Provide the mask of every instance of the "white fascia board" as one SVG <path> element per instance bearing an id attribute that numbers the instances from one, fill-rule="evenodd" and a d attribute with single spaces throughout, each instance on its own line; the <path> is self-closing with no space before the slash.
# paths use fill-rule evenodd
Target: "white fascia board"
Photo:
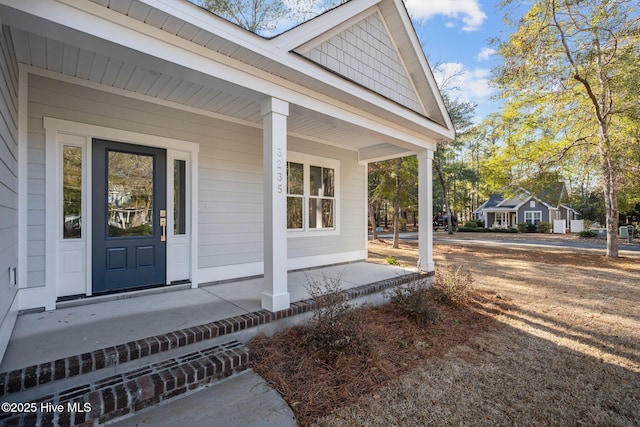
<path id="1" fill-rule="evenodd" d="M 425 73 L 429 83 L 434 93 L 434 97 L 443 116 L 446 122 L 446 126 L 452 133 L 451 141 L 455 136 L 454 127 L 447 109 L 434 77 L 433 73 L 429 65 L 425 54 L 421 44 L 415 32 L 415 29 L 412 24 L 410 18 L 406 12 L 406 9 L 402 0 L 392 0 L 398 14 L 407 30 L 407 34 L 411 42 L 413 50 Z"/>
<path id="2" fill-rule="evenodd" d="M 379 145 L 363 148 L 358 151 L 358 164 L 364 164 L 403 157 L 404 157 L 416 154 L 416 151 L 409 151 L 397 146 L 388 144 L 377 144 Z M 435 145 L 431 148 L 431 150 L 435 151 Z"/>
<path id="3" fill-rule="evenodd" d="M 522 188 L 519 188 L 512 197 L 505 198 L 496 205 L 496 207 L 500 207 L 501 206 L 506 202 L 511 200 L 517 197 L 519 198 L 520 194 L 525 193 L 529 196 L 531 196 L 531 193 L 526 190 Z M 520 205 L 517 206 L 521 206 L 521 203 Z M 530 199 L 525 199 L 528 200 Z"/>
<path id="4" fill-rule="evenodd" d="M 549 209 L 553 209 L 554 207 L 548 204 L 537 197 L 536 197 L 532 195 L 527 191 L 529 195 L 529 197 L 527 198 L 522 202 L 516 206 L 516 209 L 518 209 L 524 205 L 531 200 L 534 200 L 541 204 L 545 206 Z"/>
<path id="5" fill-rule="evenodd" d="M 445 139 L 454 139 L 453 128 L 448 129 L 424 117 L 372 92 L 326 70 L 277 46 L 277 38 L 268 40 L 240 28 L 187 2 L 176 3 L 175 1 L 159 0 L 140 0 L 149 5 L 186 21 L 204 30 L 237 42 L 244 47 L 296 71 L 304 74 L 313 79 L 327 83 L 346 93 L 352 94 L 373 105 L 379 106 L 383 101 L 385 109 L 391 113 L 402 117 L 428 129 L 432 132 L 440 135 Z M 309 92 L 306 88 L 298 86 L 287 80 L 262 72 L 269 78 L 280 82 L 285 87 L 295 88 L 300 93 Z M 348 11 L 354 13 L 361 9 L 369 8 L 369 1 L 374 5 L 380 0 L 366 0 L 367 7 L 361 6 L 355 10 L 350 6 Z M 245 69 L 250 69 L 252 73 L 259 74 L 261 71 L 238 61 Z M 277 96 L 283 89 L 279 89 L 274 93 L 270 93 L 271 96 Z M 339 102 L 327 97 L 327 101 L 332 103 Z M 352 15 L 346 14 L 346 20 L 352 19 Z M 228 32 L 221 32 L 219 28 L 225 28 Z M 222 56 L 222 60 L 229 60 L 228 56 Z M 340 7 L 341 12 L 346 9 L 341 9 L 349 4 Z M 302 26 L 309 24 L 316 20 L 312 20 Z M 378 116 L 372 119 L 379 121 Z M 362 5 L 366 3 L 354 2 Z M 342 117 L 339 113 L 336 118 Z M 214 52 L 204 48 L 209 52 Z"/>
<path id="6" fill-rule="evenodd" d="M 260 37 L 209 13 L 194 5 L 187 2 L 177 3 L 173 0 L 138 0 L 148 5 L 199 27 L 204 30 L 236 42 L 256 53 L 279 63 L 283 66 L 304 74 L 313 79 L 324 82 L 346 93 L 354 95 L 373 105 L 380 106 L 382 101 L 386 110 L 426 128 L 430 131 L 439 134 L 443 140 L 452 140 L 456 137 L 454 130 L 434 79 L 423 53 L 418 56 L 429 80 L 437 102 L 447 122 L 446 127 L 439 124 L 367 89 L 353 83 L 313 63 L 290 52 L 288 46 L 280 48 L 280 38 L 288 33 L 270 40 Z M 366 14 L 367 10 L 383 0 L 365 0 L 345 3 L 334 11 L 345 12 L 343 22 L 352 20 L 356 15 Z M 414 48 L 422 49 L 409 19 L 403 16 L 405 25 L 410 25 L 411 31 L 407 31 L 413 38 Z M 285 87 L 298 87 L 289 81 L 281 79 Z M 322 16 L 302 24 L 301 28 L 320 20 Z M 319 25 L 324 31 L 332 30 L 325 25 Z M 303 87 L 299 87 L 300 92 L 309 91 Z M 270 96 L 279 96 L 280 90 Z M 255 69 L 243 63 L 246 68 Z M 58 0 L 70 2 L 75 0 Z M 332 22 L 334 28 L 338 24 Z M 339 114 L 334 117 L 342 118 Z M 268 73 L 271 78 L 276 77 Z M 319 28 L 312 30 L 318 32 Z M 309 40 L 303 38 L 304 42 Z"/>
<path id="7" fill-rule="evenodd" d="M 21 0 L 4 0 L 5 4 L 17 10 L 111 42 L 190 69 L 266 95 L 286 100 L 292 103 L 356 125 L 387 137 L 393 141 L 401 140 L 420 148 L 426 148 L 437 138 L 452 138 L 442 126 L 423 119 L 419 125 L 425 128 L 425 132 L 414 131 L 391 121 L 358 109 L 323 94 L 312 92 L 303 87 L 178 37 L 159 29 L 148 26 L 134 19 L 90 2 L 70 0 L 22 2 Z M 397 113 L 407 118 L 407 110 L 396 105 Z M 375 97 L 377 102 L 370 102 L 374 105 L 380 103 L 380 97 Z M 324 76 L 309 76 L 313 78 L 324 78 Z M 348 88 L 352 92 L 355 86 Z"/>
<path id="8" fill-rule="evenodd" d="M 518 210 L 523 206 L 529 201 L 532 199 L 531 197 L 529 198 L 517 205 L 516 205 L 515 209 Z"/>
<path id="9" fill-rule="evenodd" d="M 322 14 L 322 15 L 303 23 L 273 38 L 271 42 L 282 51 L 290 51 L 300 47 L 322 35 L 329 33 L 329 37 L 343 30 L 345 26 L 349 26 L 353 20 L 380 2 L 382 0 L 364 0 L 362 1 L 350 1 Z"/>
<path id="10" fill-rule="evenodd" d="M 263 52 L 273 49 L 269 40 L 230 22 L 188 1 L 164 0 L 138 0 L 138 1 L 151 7 L 162 11 L 197 27 L 228 40 L 232 40 L 249 49 L 256 52 Z M 77 0 L 57 0 L 71 3 Z"/>

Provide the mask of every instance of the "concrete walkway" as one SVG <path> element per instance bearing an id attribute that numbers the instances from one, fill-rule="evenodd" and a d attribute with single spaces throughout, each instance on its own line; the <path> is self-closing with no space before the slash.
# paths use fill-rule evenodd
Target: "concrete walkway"
<path id="1" fill-rule="evenodd" d="M 186 426 L 195 427 L 273 427 L 293 427 L 297 425 L 293 412 L 277 392 L 266 384 L 264 380 L 251 369 L 242 373 L 191 394 L 142 411 L 129 418 L 111 423 L 106 425 L 118 427 L 141 426 L 164 427 Z"/>

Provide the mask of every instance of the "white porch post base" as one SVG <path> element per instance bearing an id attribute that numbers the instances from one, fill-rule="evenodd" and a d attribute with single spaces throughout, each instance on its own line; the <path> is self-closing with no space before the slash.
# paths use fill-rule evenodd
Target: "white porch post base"
<path id="1" fill-rule="evenodd" d="M 262 307 L 272 312 L 289 308 L 290 298 L 288 291 L 287 258 L 287 208 L 286 204 L 287 190 L 287 119 L 289 112 L 289 103 L 275 98 L 268 98 L 262 104 L 263 130 L 264 203 L 264 292 L 262 296 Z"/>
<path id="2" fill-rule="evenodd" d="M 432 163 L 434 155 L 433 151 L 424 151 L 417 154 L 418 162 L 418 196 L 419 230 L 418 236 L 419 244 L 419 256 L 417 266 L 420 271 L 429 272 L 435 271 L 435 264 L 433 260 L 433 211 L 432 202 L 433 198 L 432 181 Z"/>
<path id="3" fill-rule="evenodd" d="M 274 312 L 290 308 L 290 294 L 287 292 L 275 295 L 267 292 L 263 292 L 262 297 L 262 308 Z"/>

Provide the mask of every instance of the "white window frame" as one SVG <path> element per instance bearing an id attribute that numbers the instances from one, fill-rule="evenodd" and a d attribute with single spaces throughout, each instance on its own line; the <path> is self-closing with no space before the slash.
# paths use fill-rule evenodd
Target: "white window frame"
<path id="1" fill-rule="evenodd" d="M 527 224 L 531 224 L 536 225 L 540 222 L 542 221 L 542 211 L 524 211 L 524 220 Z M 530 223 L 528 219 L 528 213 L 531 217 L 530 219 Z M 536 216 L 538 216 L 539 217 L 538 222 L 536 222 Z"/>
<path id="2" fill-rule="evenodd" d="M 328 158 L 307 154 L 288 151 L 287 156 L 287 162 L 298 163 L 303 165 L 303 213 L 303 228 L 299 229 L 287 229 L 287 237 L 300 237 L 327 236 L 340 235 L 340 160 Z M 310 179 L 310 167 L 313 166 L 334 169 L 334 227 L 330 228 L 309 228 L 308 210 L 311 197 L 309 193 Z M 290 195 L 294 197 L 297 195 Z"/>

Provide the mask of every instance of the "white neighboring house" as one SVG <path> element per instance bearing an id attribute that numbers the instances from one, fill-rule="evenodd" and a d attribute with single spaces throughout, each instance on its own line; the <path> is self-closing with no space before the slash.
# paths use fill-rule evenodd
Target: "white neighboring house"
<path id="1" fill-rule="evenodd" d="M 431 164 L 437 141 L 451 140 L 455 132 L 402 0 L 352 0 L 270 40 L 246 31 L 184 0 L 0 0 L 0 358 L 4 351 L 19 310 L 39 308 L 54 310 L 61 299 L 188 282 L 195 288 L 204 283 L 264 274 L 263 307 L 274 312 L 290 306 L 286 271 L 365 259 L 367 255 L 367 163 L 418 154 L 420 175 L 420 267 L 433 272 L 431 215 Z"/>
<path id="2" fill-rule="evenodd" d="M 564 203 L 567 196 L 565 184 L 560 183 L 535 195 L 526 190 L 521 188 L 512 195 L 508 196 L 496 193 L 492 194 L 489 199 L 474 211 L 474 218 L 484 221 L 486 228 L 516 228 L 518 223 L 524 223 L 535 225 L 542 221 L 553 224 L 554 220 L 564 220 L 566 229 L 570 228 L 570 221 L 576 219 L 578 215 L 576 211 Z"/>

